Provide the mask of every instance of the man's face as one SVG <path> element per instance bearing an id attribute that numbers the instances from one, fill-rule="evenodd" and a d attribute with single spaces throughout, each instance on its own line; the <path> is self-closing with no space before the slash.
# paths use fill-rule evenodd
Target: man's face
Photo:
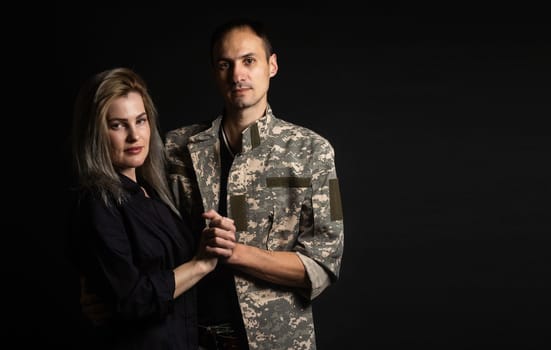
<path id="1" fill-rule="evenodd" d="M 263 40 L 248 28 L 236 28 L 226 34 L 216 46 L 213 53 L 214 57 L 214 74 L 217 85 L 224 98 L 227 107 L 234 109 L 244 109 L 255 105 L 261 102 L 266 102 L 270 79 L 277 71 L 276 55 L 272 54 L 267 60 Z"/>

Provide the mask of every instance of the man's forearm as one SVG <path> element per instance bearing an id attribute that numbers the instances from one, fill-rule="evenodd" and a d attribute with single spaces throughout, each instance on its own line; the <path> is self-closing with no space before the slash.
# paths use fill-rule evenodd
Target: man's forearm
<path id="1" fill-rule="evenodd" d="M 254 247 L 241 244 L 237 244 L 233 250 L 233 254 L 226 261 L 226 263 L 241 271 L 263 280 L 276 284 L 290 287 L 309 288 L 310 282 L 303 264 L 300 258 L 294 252 L 280 251 L 270 251 Z"/>

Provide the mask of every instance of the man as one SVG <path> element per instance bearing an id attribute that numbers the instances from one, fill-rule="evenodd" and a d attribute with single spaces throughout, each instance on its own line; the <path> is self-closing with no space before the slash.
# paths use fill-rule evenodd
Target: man
<path id="1" fill-rule="evenodd" d="M 338 279 L 344 243 L 342 207 L 334 160 L 334 150 L 327 140 L 309 129 L 285 121 L 275 116 L 268 102 L 269 80 L 278 73 L 277 57 L 261 24 L 253 21 L 238 20 L 223 24 L 214 31 L 211 41 L 211 57 L 215 80 L 224 100 L 224 112 L 209 124 L 187 126 L 168 132 L 166 140 L 167 156 L 170 164 L 169 177 L 181 214 L 191 221 L 196 232 L 204 226 L 206 218 L 211 228 L 208 251 L 215 255 L 224 244 L 223 231 L 214 229 L 223 225 L 226 216 L 232 219 L 236 229 L 236 244 L 230 257 L 222 256 L 215 270 L 198 284 L 200 343 L 205 348 L 228 347 L 258 349 L 316 349 L 315 334 L 311 303 L 325 288 Z M 216 207 L 217 212 L 202 213 Z"/>

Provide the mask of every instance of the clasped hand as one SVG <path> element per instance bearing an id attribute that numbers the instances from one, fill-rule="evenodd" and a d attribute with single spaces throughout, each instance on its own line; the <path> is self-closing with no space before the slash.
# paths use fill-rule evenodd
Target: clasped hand
<path id="1" fill-rule="evenodd" d="M 235 234 L 236 228 L 233 220 L 227 217 L 223 217 L 214 210 L 211 209 L 201 215 L 209 222 L 208 226 L 203 229 L 201 239 L 199 254 L 200 255 L 204 254 L 210 256 L 214 256 L 227 259 L 231 256 L 236 245 L 236 238 Z"/>

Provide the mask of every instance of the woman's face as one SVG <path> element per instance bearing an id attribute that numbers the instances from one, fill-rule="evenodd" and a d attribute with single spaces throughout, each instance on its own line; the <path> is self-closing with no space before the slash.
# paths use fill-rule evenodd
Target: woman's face
<path id="1" fill-rule="evenodd" d="M 130 178 L 136 181 L 136 174 L 135 169 L 143 164 L 149 152 L 150 134 L 151 131 L 148 117 L 146 114 L 143 100 L 140 94 L 135 92 L 131 92 L 127 95 L 115 99 L 109 107 L 107 118 L 108 133 L 110 141 L 111 157 L 114 166 L 117 171 Z"/>

